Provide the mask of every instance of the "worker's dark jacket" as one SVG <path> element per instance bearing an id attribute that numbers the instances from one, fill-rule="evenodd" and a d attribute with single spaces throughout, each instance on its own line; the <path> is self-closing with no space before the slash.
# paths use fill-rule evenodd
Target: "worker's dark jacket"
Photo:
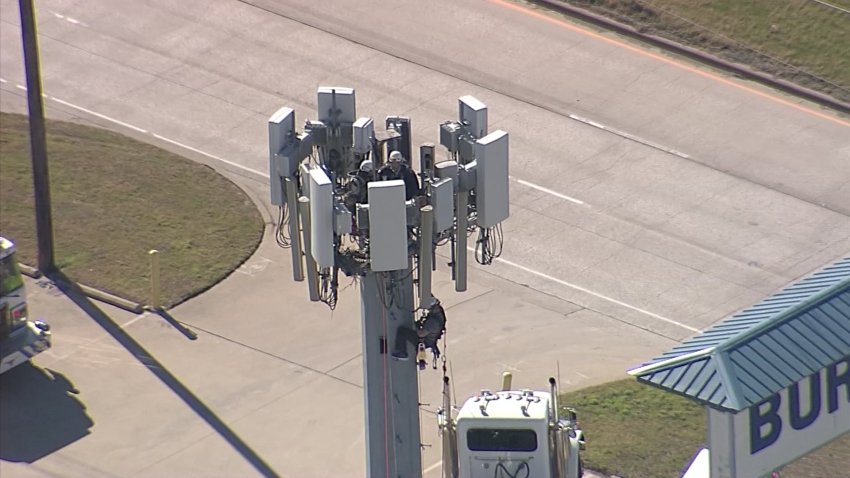
<path id="1" fill-rule="evenodd" d="M 414 171 L 404 164 L 401 164 L 398 172 L 394 172 L 389 165 L 384 166 L 378 173 L 378 178 L 381 180 L 395 180 L 400 179 L 404 181 L 406 194 L 406 201 L 420 194 L 420 188 L 418 179 Z"/>
<path id="2" fill-rule="evenodd" d="M 442 336 L 445 329 L 446 318 L 442 306 L 437 305 L 431 308 L 428 314 L 416 325 L 426 334 L 422 337 L 422 341 L 425 346 L 437 351 L 437 343 Z"/>
<path id="3" fill-rule="evenodd" d="M 445 313 L 443 307 L 439 304 L 431 307 L 426 315 L 421 319 L 415 322 L 415 327 L 412 329 L 403 325 L 397 329 L 395 352 L 397 355 L 406 356 L 407 343 L 411 343 L 416 349 L 417 344 L 421 342 L 425 347 L 431 349 L 435 356 L 439 358 L 440 352 L 438 343 L 445 331 L 446 319 Z"/>

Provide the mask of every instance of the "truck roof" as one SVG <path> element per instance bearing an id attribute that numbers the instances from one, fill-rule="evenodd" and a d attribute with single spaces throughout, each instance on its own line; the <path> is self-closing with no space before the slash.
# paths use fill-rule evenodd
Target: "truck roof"
<path id="1" fill-rule="evenodd" d="M 462 407 L 457 416 L 458 423 L 465 419 L 520 419 L 527 420 L 531 419 L 548 420 L 550 394 L 546 392 L 526 390 L 516 391 L 504 391 L 492 392 L 484 390 L 478 395 L 467 400 Z"/>
<path id="2" fill-rule="evenodd" d="M 9 256 L 15 252 L 15 247 L 14 243 L 10 240 L 0 235 L 0 260 L 4 259 Z"/>

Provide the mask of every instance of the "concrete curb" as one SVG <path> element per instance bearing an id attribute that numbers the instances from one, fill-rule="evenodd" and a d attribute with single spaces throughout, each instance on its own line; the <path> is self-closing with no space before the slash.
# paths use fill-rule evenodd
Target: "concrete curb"
<path id="1" fill-rule="evenodd" d="M 32 267 L 25 264 L 19 263 L 19 268 L 23 274 L 35 279 L 41 278 L 44 275 L 36 268 Z"/>
<path id="2" fill-rule="evenodd" d="M 89 297 L 97 300 L 117 307 L 137 314 L 142 313 L 144 309 L 142 305 L 136 303 L 131 301 L 108 293 L 82 284 L 77 284 L 80 289 Z"/>
<path id="3" fill-rule="evenodd" d="M 138 314 L 143 312 L 144 306 L 134 302 L 94 288 L 81 284 L 76 285 L 84 292 L 86 296 L 128 311 L 134 313 Z M 19 262 L 19 268 L 23 274 L 35 279 L 38 279 L 44 276 L 42 272 L 35 268 Z"/>
<path id="4" fill-rule="evenodd" d="M 791 94 L 833 109 L 846 114 L 850 114 L 850 104 L 824 94 L 752 69 L 745 65 L 730 62 L 707 53 L 658 36 L 645 34 L 632 27 L 595 13 L 569 5 L 560 0 L 528 0 L 532 3 L 573 17 L 587 22 L 648 43 L 715 67 L 735 73 L 743 77 L 751 79 Z"/>

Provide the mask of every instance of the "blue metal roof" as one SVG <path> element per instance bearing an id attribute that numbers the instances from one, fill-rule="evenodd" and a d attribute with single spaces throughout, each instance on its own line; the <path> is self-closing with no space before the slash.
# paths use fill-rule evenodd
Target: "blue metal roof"
<path id="1" fill-rule="evenodd" d="M 850 257 L 846 257 L 785 288 L 755 305 L 739 312 L 645 364 L 628 372 L 642 382 L 691 398 L 710 406 L 737 411 L 745 409 L 767 398 L 776 392 L 829 365 L 850 357 Z"/>

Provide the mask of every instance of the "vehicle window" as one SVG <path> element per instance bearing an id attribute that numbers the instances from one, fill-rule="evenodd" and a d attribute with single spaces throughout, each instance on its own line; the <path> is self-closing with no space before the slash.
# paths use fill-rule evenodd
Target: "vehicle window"
<path id="1" fill-rule="evenodd" d="M 473 451 L 517 451 L 528 452 L 537 450 L 537 435 L 533 430 L 525 429 L 502 429 L 474 428 L 467 431 L 467 440 L 468 448 Z"/>
<path id="2" fill-rule="evenodd" d="M 23 279 L 20 272 L 14 255 L 12 255 L 0 260 L 0 296 L 6 295 L 23 286 Z"/>

